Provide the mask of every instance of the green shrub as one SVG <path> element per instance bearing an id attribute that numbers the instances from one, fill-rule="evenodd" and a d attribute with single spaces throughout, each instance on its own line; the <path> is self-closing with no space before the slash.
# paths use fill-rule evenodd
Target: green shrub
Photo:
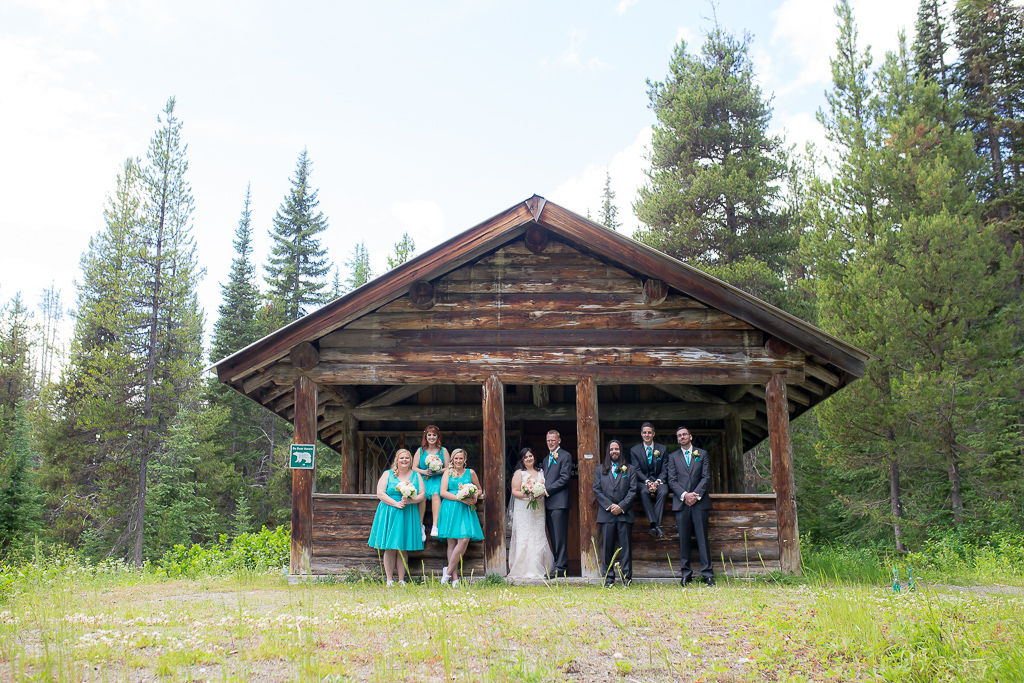
<path id="1" fill-rule="evenodd" d="M 259 532 L 239 534 L 228 546 L 227 536 L 222 536 L 218 543 L 208 548 L 195 544 L 187 547 L 180 544 L 176 545 L 161 558 L 159 565 L 168 577 L 211 575 L 240 570 L 262 571 L 287 565 L 289 561 L 290 547 L 290 535 L 288 527 L 280 526 L 272 530 L 264 527 Z"/>

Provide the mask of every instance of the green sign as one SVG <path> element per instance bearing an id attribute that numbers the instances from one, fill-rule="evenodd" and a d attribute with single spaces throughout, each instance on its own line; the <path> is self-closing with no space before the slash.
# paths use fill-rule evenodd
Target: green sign
<path id="1" fill-rule="evenodd" d="M 309 444 L 292 444 L 290 448 L 290 467 L 293 469 L 314 469 L 315 453 L 315 445 Z"/>

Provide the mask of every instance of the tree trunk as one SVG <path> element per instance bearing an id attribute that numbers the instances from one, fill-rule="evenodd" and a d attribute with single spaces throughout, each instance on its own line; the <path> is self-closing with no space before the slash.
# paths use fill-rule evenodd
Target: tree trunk
<path id="1" fill-rule="evenodd" d="M 901 491 L 899 467 L 898 462 L 894 457 L 889 464 L 890 495 L 891 501 L 891 508 L 894 521 L 894 530 L 896 547 L 899 552 L 907 552 L 902 539 L 902 512 Z"/>

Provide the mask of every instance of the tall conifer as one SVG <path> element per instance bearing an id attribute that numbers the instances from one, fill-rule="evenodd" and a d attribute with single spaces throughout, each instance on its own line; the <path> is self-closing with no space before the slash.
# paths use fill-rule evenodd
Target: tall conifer
<path id="1" fill-rule="evenodd" d="M 267 262 L 265 279 L 270 288 L 268 295 L 281 309 L 281 313 L 287 321 L 296 320 L 324 302 L 326 281 L 330 266 L 326 251 L 321 245 L 319 235 L 328 228 L 327 218 L 318 209 L 318 191 L 309 184 L 313 165 L 304 148 L 297 161 L 295 174 L 291 181 L 291 187 L 274 217 L 274 226 L 270 233 L 272 240 L 272 250 Z"/>

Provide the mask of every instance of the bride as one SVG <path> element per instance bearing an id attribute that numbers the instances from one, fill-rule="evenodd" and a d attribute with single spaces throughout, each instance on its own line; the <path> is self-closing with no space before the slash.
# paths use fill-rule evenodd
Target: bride
<path id="1" fill-rule="evenodd" d="M 535 499 L 532 495 L 522 493 L 522 486 L 524 479 L 531 478 L 535 481 L 544 482 L 543 471 L 539 469 L 537 459 L 529 448 L 525 448 L 520 451 L 520 458 L 511 482 L 512 506 L 512 531 L 509 555 L 509 568 L 508 579 L 540 579 L 547 578 L 554 566 L 553 554 L 549 546 L 546 533 L 544 496 Z M 531 500 L 535 502 L 536 508 L 530 509 Z"/>

